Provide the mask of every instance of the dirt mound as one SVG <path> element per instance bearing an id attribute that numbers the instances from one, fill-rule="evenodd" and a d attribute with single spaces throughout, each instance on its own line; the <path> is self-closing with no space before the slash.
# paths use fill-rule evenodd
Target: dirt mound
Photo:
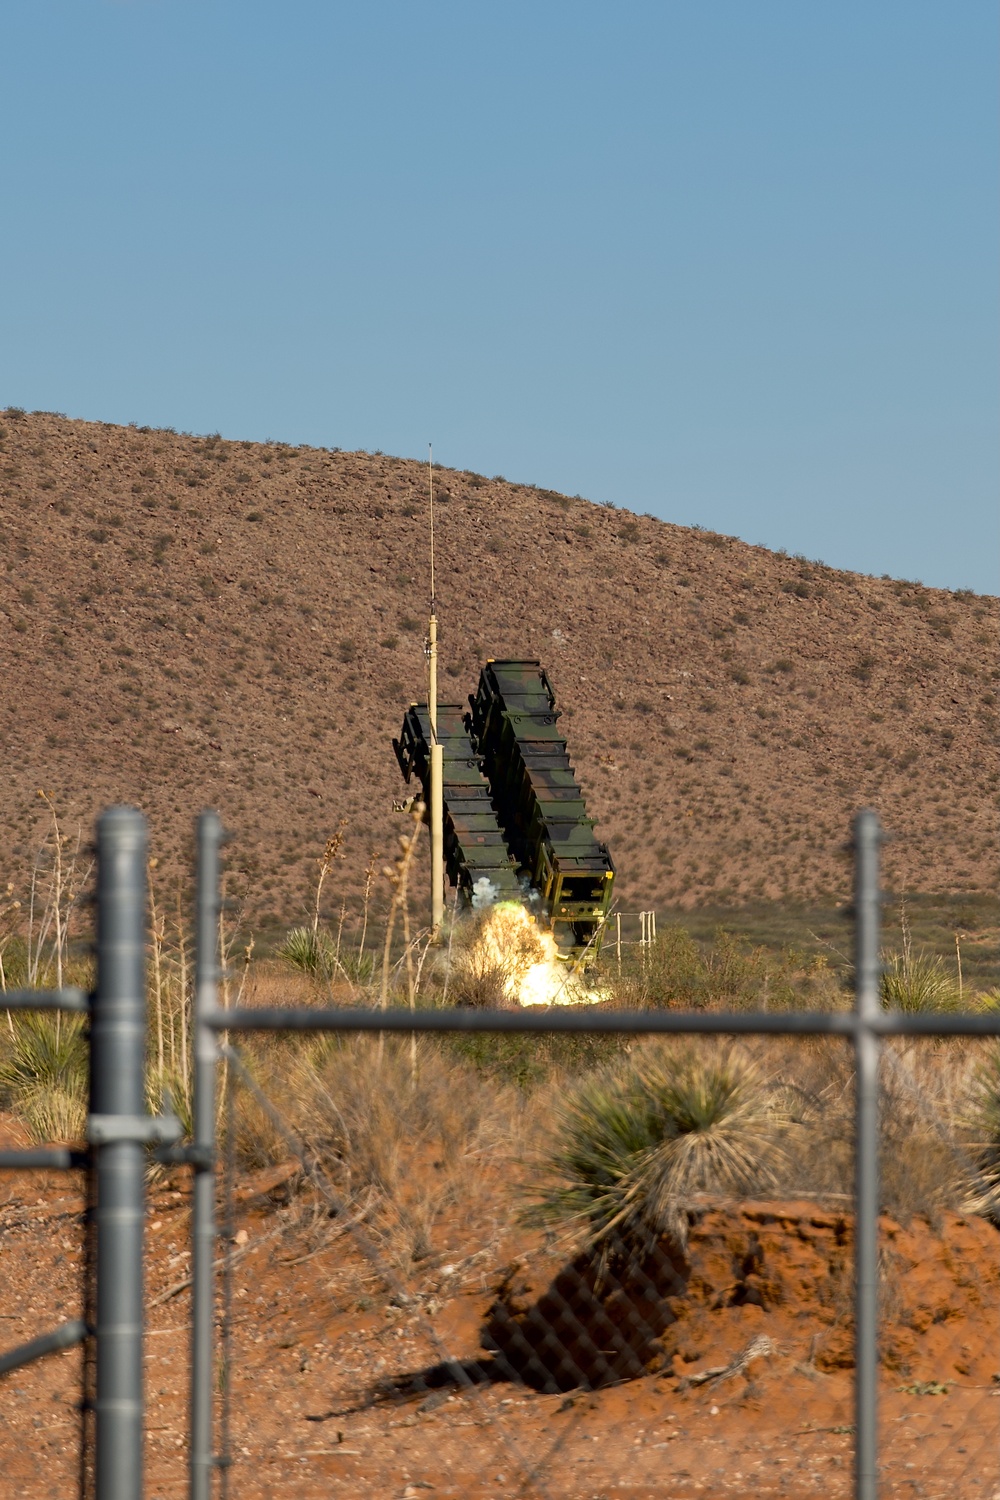
<path id="1" fill-rule="evenodd" d="M 718 1206 L 690 1211 L 685 1251 L 664 1238 L 640 1259 L 613 1254 L 606 1265 L 594 1254 L 581 1255 L 542 1289 L 516 1267 L 506 1275 L 486 1323 L 484 1346 L 496 1350 L 501 1366 L 537 1389 L 549 1391 L 599 1387 L 652 1372 L 669 1372 L 683 1381 L 724 1378 L 746 1368 L 747 1353 L 790 1356 L 824 1372 L 853 1369 L 853 1230 L 851 1216 L 795 1202 Z M 938 1230 L 918 1218 L 908 1228 L 882 1218 L 882 1362 L 886 1371 L 915 1383 L 971 1382 L 988 1386 L 997 1367 L 993 1310 L 1000 1290 L 997 1232 L 983 1220 L 946 1213 Z"/>
<path id="2" fill-rule="evenodd" d="M 149 811 L 162 878 L 189 838 L 192 815 L 213 802 L 238 835 L 230 859 L 254 878 L 254 918 L 303 914 L 324 841 L 346 818 L 346 861 L 327 885 L 332 912 L 357 895 L 370 851 L 395 848 L 392 802 L 403 793 L 390 744 L 406 704 L 424 691 L 426 473 L 420 464 L 379 455 L 223 441 L 11 411 L 0 415 L 0 628 L 6 688 L 0 735 L 6 770 L 0 793 L 9 879 L 23 886 L 37 843 L 41 787 L 86 831 L 102 804 L 129 799 Z M 537 488 L 445 469 L 439 474 L 438 584 L 444 700 L 464 701 L 487 655 L 539 656 L 552 675 L 582 785 L 617 861 L 625 907 L 844 895 L 849 874 L 839 852 L 854 808 L 872 802 L 899 836 L 887 852 L 889 882 L 913 891 L 986 891 L 993 880 L 995 829 L 986 789 L 998 784 L 995 648 L 1000 601 L 864 577 Z"/>

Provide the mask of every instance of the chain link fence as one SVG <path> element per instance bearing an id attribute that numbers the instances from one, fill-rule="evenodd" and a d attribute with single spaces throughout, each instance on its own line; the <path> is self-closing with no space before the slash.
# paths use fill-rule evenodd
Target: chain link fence
<path id="1" fill-rule="evenodd" d="M 670 1496 L 1000 1496 L 1000 1242 L 991 1219 L 997 1186 L 983 1111 L 956 1132 L 960 1098 L 988 1102 L 998 1013 L 911 1014 L 883 1009 L 878 995 L 878 824 L 864 813 L 856 826 L 856 1009 L 807 1012 L 627 1010 L 482 1011 L 223 1008 L 218 1004 L 219 820 L 200 822 L 194 1122 L 186 1145 L 168 1107 L 155 1119 L 135 1104 L 135 1059 L 106 1048 L 108 1029 L 143 1016 L 142 972 L 122 972 L 119 953 L 141 941 L 143 848 L 128 861 L 102 838 L 104 937 L 120 949 L 115 962 L 100 945 L 97 995 L 11 996 L 13 1005 L 89 1006 L 98 1073 L 115 1056 L 133 1094 L 106 1079 L 92 1106 L 85 1157 L 58 1148 L 4 1151 L 0 1165 L 50 1173 L 87 1165 L 90 1203 L 67 1189 L 53 1216 L 51 1174 L 0 1210 L 11 1326 L 42 1320 L 41 1289 L 58 1290 L 66 1320 L 44 1346 L 29 1340 L 0 1361 L 0 1428 L 11 1451 L 8 1493 L 124 1500 L 286 1495 L 623 1497 Z M 593 1044 L 592 1067 L 551 1066 L 542 1088 L 520 1089 L 468 1046 L 534 1046 L 559 1040 Z M 71 1289 L 89 1244 L 94 1295 L 76 1305 Z M 125 916 L 114 917 L 115 883 L 132 891 Z M 135 1183 L 150 1142 L 158 1163 Z M 150 1256 L 143 1288 L 142 1220 Z"/>
<path id="2" fill-rule="evenodd" d="M 855 1253 L 852 1195 L 833 1191 L 755 1200 L 695 1193 L 669 1231 L 642 1245 L 624 1237 L 598 1248 L 522 1221 L 525 1135 L 516 1136 L 504 1161 L 480 1161 L 481 1136 L 472 1139 L 480 1187 L 450 1204 L 448 1174 L 434 1198 L 435 1152 L 449 1133 L 449 1121 L 425 1116 L 453 1111 L 436 1077 L 442 1061 L 432 1046 L 417 1056 L 425 1131 L 385 1209 L 367 1182 L 351 1191 L 352 1164 L 321 1146 L 323 1131 L 310 1104 L 315 1140 L 301 1134 L 303 1111 L 263 1091 L 251 1049 L 225 1048 L 236 1116 L 257 1139 L 267 1119 L 296 1189 L 283 1209 L 244 1198 L 232 1205 L 233 1315 L 227 1359 L 233 1493 L 271 1494 L 295 1479 L 296 1493 L 612 1496 L 856 1494 Z M 994 1495 L 1000 1488 L 996 1356 L 1000 1319 L 1000 1259 L 992 1225 L 948 1210 L 907 1219 L 901 1202 L 899 1219 L 883 1214 L 879 1227 L 879 1495 Z M 408 1087 L 409 1045 L 388 1046 L 379 1062 L 373 1042 L 341 1048 L 333 1076 L 345 1078 L 345 1052 L 368 1077 L 380 1066 L 388 1092 Z M 895 1072 L 917 1114 L 931 1110 L 912 1051 L 893 1046 L 883 1088 Z M 261 1386 L 281 1403 L 282 1441 L 275 1447 L 259 1426 Z M 427 1183 L 413 1181 L 425 1147 Z"/>

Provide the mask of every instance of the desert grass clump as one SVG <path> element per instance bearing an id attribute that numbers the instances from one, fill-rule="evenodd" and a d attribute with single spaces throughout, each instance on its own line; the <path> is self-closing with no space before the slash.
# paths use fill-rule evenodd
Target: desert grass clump
<path id="1" fill-rule="evenodd" d="M 244 1053 L 244 1060 L 308 1160 L 322 1173 L 343 1206 L 343 1216 L 360 1223 L 401 1267 L 427 1258 L 455 1215 L 490 1220 L 497 1193 L 507 1192 L 524 1117 L 523 1104 L 513 1090 L 489 1083 L 433 1045 L 421 1047 L 415 1069 L 408 1041 L 364 1037 L 344 1038 L 325 1036 L 304 1046 L 290 1048 L 262 1042 Z M 237 1160 L 245 1167 L 260 1167 L 290 1155 L 290 1136 L 280 1134 L 250 1094 L 240 1090 L 237 1113 Z"/>
<path id="2" fill-rule="evenodd" d="M 79 1016 L 26 1015 L 10 1021 L 0 1054 L 0 1100 L 24 1122 L 33 1141 L 79 1141 L 83 1135 L 87 1103 L 88 1049 L 84 1019 Z"/>
<path id="3" fill-rule="evenodd" d="M 595 1246 L 610 1239 L 641 1244 L 662 1234 L 683 1235 L 682 1211 L 693 1195 L 701 1193 L 744 1194 L 774 1184 L 781 1153 L 781 1110 L 775 1085 L 746 1050 L 738 1045 L 650 1044 L 626 1064 L 601 1071 L 581 1083 L 557 1112 L 556 1141 L 542 1162 L 529 1213 L 531 1219 L 585 1231 L 588 1242 Z"/>

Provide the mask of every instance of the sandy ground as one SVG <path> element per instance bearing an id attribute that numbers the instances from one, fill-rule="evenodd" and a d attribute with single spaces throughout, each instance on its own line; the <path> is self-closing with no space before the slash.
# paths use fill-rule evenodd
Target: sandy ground
<path id="1" fill-rule="evenodd" d="M 852 1492 L 852 1383 L 849 1299 L 850 1225 L 842 1214 L 814 1203 L 707 1206 L 692 1215 L 683 1288 L 662 1300 L 660 1333 L 642 1349 L 646 1372 L 602 1389 L 545 1391 L 498 1377 L 482 1333 L 504 1319 L 530 1331 L 532 1314 L 581 1277 L 558 1249 L 502 1223 L 487 1244 L 453 1219 L 446 1248 L 415 1267 L 372 1266 L 352 1234 L 278 1171 L 240 1181 L 234 1250 L 230 1497 L 530 1496 L 590 1500 L 704 1496 L 849 1496 Z M 983 1222 L 946 1215 L 938 1233 L 918 1221 L 906 1229 L 883 1221 L 884 1307 L 880 1494 L 938 1500 L 1000 1496 L 999 1237 Z M 185 1492 L 188 1195 L 185 1178 L 154 1184 L 148 1215 L 147 1493 L 151 1500 L 179 1500 Z M 80 1305 L 81 1203 L 65 1179 L 38 1175 L 8 1179 L 0 1206 L 4 1345 L 15 1344 L 75 1313 Z M 5 1496 L 73 1496 L 78 1475 L 80 1355 L 77 1351 L 51 1358 L 0 1380 L 0 1444 Z M 576 1315 L 600 1331 L 599 1308 L 622 1328 L 620 1282 L 577 1299 Z M 482 1380 L 466 1388 L 437 1369 L 446 1355 Z M 740 1362 L 755 1342 L 765 1352 Z"/>

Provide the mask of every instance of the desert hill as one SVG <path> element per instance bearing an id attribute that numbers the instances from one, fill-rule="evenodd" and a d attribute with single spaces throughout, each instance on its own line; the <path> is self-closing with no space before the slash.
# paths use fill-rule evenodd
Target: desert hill
<path id="1" fill-rule="evenodd" d="M 406 705 L 425 691 L 426 468 L 385 455 L 229 441 L 10 410 L 0 414 L 0 644 L 4 665 L 0 815 L 5 833 L 2 879 L 24 888 L 46 811 L 36 793 L 49 791 L 71 830 L 115 799 L 144 807 L 164 873 L 172 868 L 199 807 L 215 803 L 237 836 L 229 858 L 254 874 L 254 912 L 290 921 L 306 911 L 323 843 L 345 819 L 345 859 L 328 885 L 331 908 L 357 897 L 370 851 L 392 852 L 401 825 L 391 806 L 404 792 L 390 745 Z M 859 575 L 529 486 L 438 470 L 438 588 L 444 699 L 464 701 L 486 656 L 538 656 L 551 673 L 580 781 L 618 864 L 623 907 L 842 897 L 849 873 L 839 853 L 854 808 L 874 803 L 897 836 L 887 852 L 888 884 L 915 892 L 985 891 L 996 878 L 998 600 Z"/>

